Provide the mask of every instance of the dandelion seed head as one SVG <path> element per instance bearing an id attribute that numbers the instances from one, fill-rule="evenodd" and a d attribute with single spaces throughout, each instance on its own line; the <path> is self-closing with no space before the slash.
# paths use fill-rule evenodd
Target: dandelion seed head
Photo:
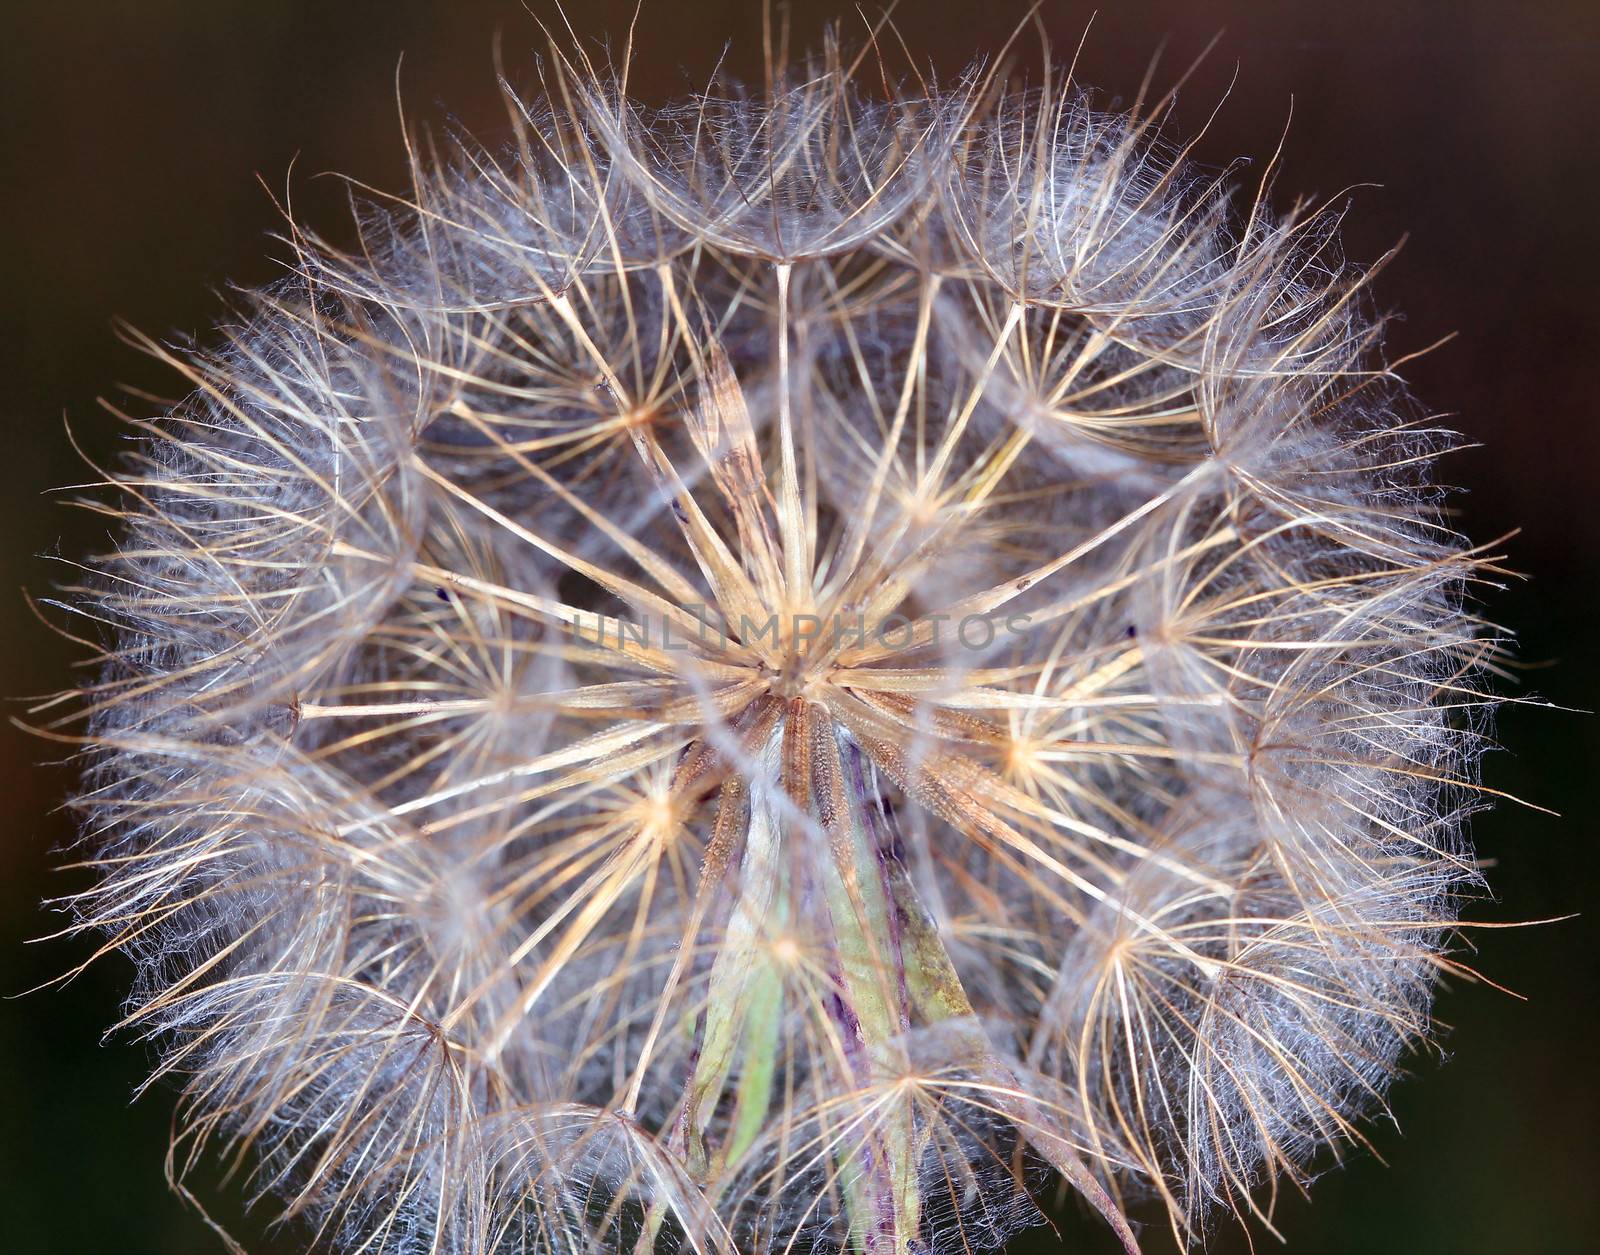
<path id="1" fill-rule="evenodd" d="M 216 1153 L 250 1164 L 249 1188 L 340 1251 L 957 1251 L 994 1247 L 1042 1216 L 1036 1199 L 1063 1178 L 1135 1249 L 1126 1207 L 1156 1197 L 1187 1244 L 1221 1211 L 1270 1220 L 1272 1187 L 1355 1145 L 1407 1053 L 1428 1041 L 1430 990 L 1475 867 L 1465 840 L 1497 635 L 1462 608 L 1480 559 L 1442 521 L 1429 464 L 1451 439 L 1421 419 L 1385 362 L 1365 272 L 1340 256 L 1331 213 L 1275 213 L 1172 145 L 1157 106 L 1117 116 L 1054 76 L 1025 91 L 978 72 L 945 87 L 854 58 L 831 41 L 816 59 L 652 111 L 576 53 L 553 56 L 541 99 L 507 95 L 512 138 L 417 160 L 410 194 L 364 204 L 359 248 L 341 251 L 296 225 L 294 277 L 252 296 L 214 348 L 160 349 L 191 387 L 115 476 L 122 539 L 76 604 L 110 634 L 99 680 L 75 694 L 91 763 L 80 804 L 100 878 L 75 909 L 138 966 L 129 1016 L 181 1090 L 175 1171 Z"/>

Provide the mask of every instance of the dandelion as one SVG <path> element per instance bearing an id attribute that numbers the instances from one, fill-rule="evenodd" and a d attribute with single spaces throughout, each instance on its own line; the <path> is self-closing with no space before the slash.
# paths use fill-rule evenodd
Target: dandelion
<path id="1" fill-rule="evenodd" d="M 120 542 L 71 604 L 107 634 L 98 680 L 69 696 L 90 766 L 81 800 L 97 883 L 76 900 L 77 920 L 138 965 L 128 1024 L 161 1045 L 158 1073 L 182 1088 L 172 1175 L 218 1153 L 325 1248 L 357 1252 L 953 1252 L 993 1246 L 1041 1216 L 1038 1194 L 1064 1179 L 1135 1249 L 1126 1206 L 1154 1195 L 1187 1245 L 1219 1210 L 1269 1220 L 1279 1183 L 1304 1184 L 1323 1149 L 1354 1145 L 1406 1053 L 1427 1040 L 1431 986 L 1475 866 L 1461 834 L 1481 742 L 1479 678 L 1499 644 L 1462 606 L 1482 559 L 1442 524 L 1429 463 L 1450 439 L 1413 410 L 1382 351 L 1365 271 L 1341 260 L 1330 211 L 1272 212 L 1162 138 L 1168 100 L 1111 115 L 1053 75 L 1019 90 L 991 71 L 943 88 L 826 46 L 818 58 L 654 112 L 629 100 L 624 77 L 558 51 L 536 101 L 509 94 L 511 142 L 416 158 L 410 195 L 364 204 L 359 249 L 342 252 L 294 226 L 294 277 L 251 296 L 213 349 L 150 348 L 190 389 L 112 476 Z"/>

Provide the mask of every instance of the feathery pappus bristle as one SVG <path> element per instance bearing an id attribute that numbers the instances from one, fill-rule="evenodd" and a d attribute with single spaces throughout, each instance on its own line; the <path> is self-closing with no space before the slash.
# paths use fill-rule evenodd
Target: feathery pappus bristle
<path id="1" fill-rule="evenodd" d="M 1042 1216 L 1039 1195 L 1064 1179 L 1136 1250 L 1128 1205 L 1157 1196 L 1186 1245 L 1221 1211 L 1270 1222 L 1270 1197 L 1361 1136 L 1407 1053 L 1428 1040 L 1431 990 L 1477 868 L 1465 840 L 1499 635 L 1464 608 L 1485 559 L 1444 525 L 1429 466 L 1452 438 L 1417 412 L 1384 357 L 1366 271 L 1341 259 L 1332 211 L 1286 213 L 1198 168 L 1162 134 L 1169 99 L 1114 115 L 1049 69 L 1028 89 L 977 71 L 944 88 L 827 44 L 816 58 L 658 110 L 630 101 L 621 74 L 557 48 L 538 97 L 508 93 L 510 142 L 416 151 L 411 192 L 363 202 L 359 248 L 340 251 L 293 224 L 294 277 L 253 295 L 213 348 L 160 348 L 190 389 L 113 475 L 118 546 L 67 603 L 106 633 L 104 661 L 51 732 L 83 743 L 85 837 L 99 880 L 74 902 L 77 924 L 138 965 L 128 1024 L 160 1045 L 158 1074 L 182 1087 L 172 1173 L 222 1154 L 322 1248 L 350 1252 L 827 1252 L 935 1255 L 993 1247 Z"/>

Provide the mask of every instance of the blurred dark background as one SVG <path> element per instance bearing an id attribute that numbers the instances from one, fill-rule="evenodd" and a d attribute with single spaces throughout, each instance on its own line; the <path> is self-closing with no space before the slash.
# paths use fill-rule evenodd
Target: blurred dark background
<path id="1" fill-rule="evenodd" d="M 1506 548 L 1519 580 L 1488 607 L 1522 639 L 1521 691 L 1573 709 L 1600 707 L 1600 413 L 1595 403 L 1600 355 L 1600 5 L 1593 0 L 1125 0 L 1094 18 L 1079 75 L 1114 96 L 1131 97 L 1162 40 L 1164 87 L 1221 31 L 1220 41 L 1180 95 L 1178 126 L 1192 136 L 1238 75 L 1199 155 L 1211 163 L 1271 153 L 1294 106 L 1277 196 L 1331 195 L 1361 183 L 1344 237 L 1352 257 L 1371 260 L 1407 232 L 1410 242 L 1377 284 L 1378 301 L 1405 314 L 1390 340 L 1395 355 L 1459 334 L 1408 368 L 1417 393 L 1481 446 L 1446 459 L 1464 528 L 1481 541 L 1521 528 Z M 0 415 L 0 697 L 43 693 L 67 683 L 74 651 L 31 617 L 20 590 L 45 591 L 63 573 L 48 554 L 80 555 L 105 544 L 104 525 L 53 500 L 46 490 L 88 478 L 63 433 L 63 415 L 96 461 L 111 457 L 123 437 L 95 400 L 128 385 L 166 393 L 174 382 L 113 335 L 114 317 L 158 336 L 203 330 L 218 314 L 217 288 L 274 278 L 276 212 L 257 175 L 335 240 L 351 237 L 334 169 L 383 188 L 403 189 L 395 68 L 409 116 L 491 132 L 503 125 L 490 52 L 498 32 L 513 80 L 531 81 L 540 19 L 559 21 L 552 3 L 503 0 L 95 0 L 77 5 L 10 0 L 0 23 Z M 1419 1059 L 1374 1147 L 1316 1185 L 1314 1205 L 1285 1197 L 1277 1216 L 1293 1252 L 1572 1252 L 1597 1248 L 1596 925 L 1593 915 L 1542 927 L 1469 933 L 1481 972 L 1520 996 L 1459 983 L 1440 997 L 1448 1063 Z M 95 965 L 67 988 L 16 996 L 85 958 L 86 943 L 22 943 L 57 926 L 37 902 L 74 882 L 50 869 L 71 827 L 57 807 L 71 779 L 35 738 L 1 726 L 0 1001 L 0 1249 L 18 1255 L 189 1255 L 223 1248 L 161 1180 L 171 1095 L 129 1098 L 148 1061 L 141 1045 L 98 1037 L 116 1015 L 129 972 L 120 958 Z M 1563 819 L 1505 804 L 1475 826 L 1498 896 L 1474 912 L 1483 921 L 1531 920 L 1595 910 L 1600 722 L 1585 714 L 1508 706 L 1488 783 L 1563 813 Z M 654 99 L 700 86 L 724 48 L 735 73 L 759 75 L 759 0 L 646 0 L 636 31 L 635 87 Z M 1016 0 L 905 0 L 896 14 L 909 45 L 948 75 L 1001 44 L 1025 10 Z M 221 1190 L 214 1213 L 254 1254 L 300 1250 L 296 1234 L 269 1234 Z M 578 35 L 621 39 L 633 14 L 630 2 L 571 0 Z M 1023 1237 L 1016 1251 L 1109 1250 L 1095 1226 L 1066 1207 L 1060 1245 L 1044 1230 Z M 1061 56 L 1070 56 L 1091 17 L 1090 5 L 1046 0 L 1039 13 Z M 796 38 L 813 39 L 831 10 L 856 34 L 863 20 L 845 5 L 797 5 Z M 1223 1229 L 1212 1250 L 1246 1251 L 1242 1235 Z M 1019 66 L 1037 68 L 1037 40 L 1027 39 Z"/>

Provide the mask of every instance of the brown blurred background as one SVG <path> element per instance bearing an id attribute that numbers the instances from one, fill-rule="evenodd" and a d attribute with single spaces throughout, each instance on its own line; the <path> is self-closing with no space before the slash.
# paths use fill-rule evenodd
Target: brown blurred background
<path id="1" fill-rule="evenodd" d="M 1523 638 L 1524 689 L 1567 707 L 1600 707 L 1600 406 L 1600 149 L 1600 5 L 1593 0 L 1111 0 L 1091 27 L 1079 74 L 1111 95 L 1131 96 L 1161 40 L 1164 86 L 1221 31 L 1223 37 L 1180 96 L 1179 127 L 1191 136 L 1238 75 L 1200 154 L 1209 162 L 1270 154 L 1294 105 L 1278 196 L 1333 194 L 1360 183 L 1345 238 L 1352 256 L 1371 260 L 1407 231 L 1411 241 L 1377 284 L 1380 303 L 1406 313 L 1390 341 L 1396 355 L 1460 333 L 1408 369 L 1417 393 L 1483 446 L 1447 459 L 1465 529 L 1482 541 L 1520 527 L 1507 552 L 1529 578 L 1494 598 L 1490 611 Z M 86 478 L 63 433 L 63 414 L 96 460 L 113 456 L 122 436 L 94 400 L 127 384 L 166 392 L 173 382 L 113 336 L 113 317 L 160 336 L 203 330 L 218 314 L 217 287 L 272 279 L 276 212 L 255 176 L 281 191 L 291 169 L 296 211 L 339 240 L 350 235 L 333 169 L 393 190 L 404 184 L 395 93 L 397 62 L 408 115 L 437 122 L 452 117 L 486 135 L 502 125 L 490 50 L 499 32 L 513 80 L 531 80 L 538 18 L 557 19 L 552 3 L 505 0 L 92 0 L 78 5 L 11 0 L 0 23 L 0 321 L 0 411 L 7 422 L 0 472 L 0 697 L 43 693 L 66 683 L 73 652 L 30 616 L 19 589 L 41 592 L 64 573 L 48 554 L 82 555 L 105 542 L 103 525 L 52 500 L 45 490 Z M 1399 1127 L 1376 1126 L 1370 1153 L 1317 1183 L 1314 1205 L 1283 1199 L 1280 1222 L 1293 1252 L 1571 1252 L 1597 1249 L 1596 923 L 1587 917 L 1542 928 L 1471 933 L 1482 973 L 1528 1000 L 1477 985 L 1442 995 L 1448 1064 L 1422 1059 L 1395 1097 Z M 161 1181 L 170 1094 L 129 1101 L 147 1052 L 128 1040 L 97 1041 L 125 993 L 127 965 L 109 959 L 64 989 L 15 996 L 86 957 L 85 943 L 21 944 L 55 927 L 37 901 L 74 883 L 49 869 L 70 828 L 56 808 L 70 781 L 37 740 L 1 727 L 0 1001 L 0 1251 L 57 1255 L 189 1255 L 223 1248 Z M 1576 713 L 1507 708 L 1488 782 L 1563 813 L 1563 820 L 1505 805 L 1475 827 L 1500 898 L 1474 912 L 1489 921 L 1535 919 L 1595 909 L 1597 721 Z M 650 98 L 694 89 L 725 49 L 732 69 L 754 78 L 761 58 L 759 0 L 645 0 L 634 82 Z M 909 43 L 948 75 L 1000 44 L 1025 11 L 1017 0 L 904 0 L 896 15 Z M 254 1254 L 300 1250 L 296 1234 L 270 1235 L 223 1192 L 215 1213 Z M 1060 1245 L 1044 1230 L 1024 1236 L 1015 1251 L 1106 1251 L 1104 1236 L 1067 1206 Z M 626 32 L 632 2 L 571 0 L 573 25 L 584 39 Z M 1039 12 L 1061 55 L 1070 55 L 1092 14 L 1089 5 L 1045 0 Z M 813 37 L 831 9 L 856 33 L 862 21 L 845 3 L 797 5 L 796 34 Z M 1245 1240 L 1225 1228 L 1212 1249 L 1243 1252 Z"/>

